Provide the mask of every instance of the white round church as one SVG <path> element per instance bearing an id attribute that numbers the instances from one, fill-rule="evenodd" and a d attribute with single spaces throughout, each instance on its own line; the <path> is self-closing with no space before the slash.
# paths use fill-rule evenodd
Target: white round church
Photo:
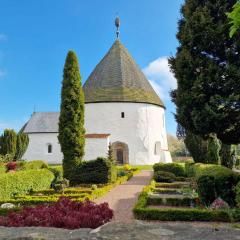
<path id="1" fill-rule="evenodd" d="M 161 162 L 171 162 L 172 160 L 168 147 L 165 122 L 165 106 L 148 81 L 127 50 L 121 43 L 118 38 L 108 52 L 93 71 L 83 86 L 85 97 L 85 125 L 86 131 L 85 160 L 92 160 L 98 157 L 106 157 L 108 149 L 109 143 L 112 144 L 114 155 L 119 164 L 143 165 Z M 60 148 L 57 137 L 58 133 L 58 123 L 59 113 L 53 112 L 37 112 L 32 115 L 30 119 L 24 127 L 24 132 L 29 135 L 29 146 L 23 158 L 27 160 L 41 159 L 51 163 L 61 163 L 63 157 Z"/>

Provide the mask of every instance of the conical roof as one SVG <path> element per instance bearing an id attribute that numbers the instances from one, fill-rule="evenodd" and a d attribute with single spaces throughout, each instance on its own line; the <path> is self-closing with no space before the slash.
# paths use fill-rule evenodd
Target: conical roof
<path id="1" fill-rule="evenodd" d="M 157 105 L 164 107 L 164 105 L 148 81 L 145 76 L 129 53 L 127 49 L 123 46 L 119 40 L 117 39 L 112 46 L 108 52 L 105 56 L 96 67 L 87 80 L 84 85 L 83 88 L 85 95 L 85 103 L 110 102 L 128 102 L 149 103 Z"/>

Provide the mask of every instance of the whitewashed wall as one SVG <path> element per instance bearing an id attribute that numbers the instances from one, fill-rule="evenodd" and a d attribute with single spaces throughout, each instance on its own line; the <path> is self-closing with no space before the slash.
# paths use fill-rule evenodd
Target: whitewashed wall
<path id="1" fill-rule="evenodd" d="M 57 133 L 30 133 L 29 136 L 29 145 L 27 150 L 23 157 L 23 159 L 30 161 L 35 160 L 43 160 L 51 164 L 57 164 L 62 163 L 63 155 L 61 151 L 60 146 L 58 142 Z M 85 147 L 85 153 L 84 160 L 93 160 L 99 157 L 105 157 L 107 156 L 109 141 L 109 137 L 105 138 L 86 138 Z M 48 153 L 48 144 L 52 144 L 52 153 Z"/>
<path id="2" fill-rule="evenodd" d="M 51 164 L 55 164 L 60 163 L 62 162 L 63 156 L 58 142 L 57 133 L 30 133 L 32 134 L 28 134 L 29 138 L 29 145 L 27 150 L 23 157 L 23 159 L 30 161 L 33 160 L 43 160 Z M 52 144 L 52 153 L 48 153 L 48 144 Z"/>
<path id="3" fill-rule="evenodd" d="M 95 133 L 104 134 L 111 134 L 110 138 L 100 139 L 86 139 L 85 154 L 85 160 L 90 160 L 95 159 L 100 156 L 106 156 L 109 141 L 114 142 L 119 141 L 127 144 L 129 149 L 129 160 L 130 164 L 135 165 L 153 164 L 159 162 L 172 162 L 171 156 L 168 150 L 165 121 L 164 108 L 150 104 L 138 103 L 90 103 L 85 105 L 85 123 L 86 133 L 91 134 Z M 33 134 L 29 134 L 29 146 L 23 158 L 27 160 L 44 160 L 50 163 L 61 163 L 63 158 L 57 138 L 57 133 L 35 133 Z M 52 153 L 47 153 L 47 145 L 52 143 Z M 121 118 L 121 112 L 124 112 L 126 118 Z M 155 148 L 156 142 L 160 150 Z"/>
<path id="4" fill-rule="evenodd" d="M 166 133 L 164 109 L 160 107 L 151 104 L 137 103 L 90 103 L 85 105 L 85 127 L 87 133 L 111 133 L 110 140 L 112 142 L 119 141 L 127 144 L 129 148 L 129 162 L 134 165 L 153 164 L 157 162 L 170 162 L 172 161 L 170 153 L 168 151 L 168 146 Z M 159 155 L 155 155 L 155 146 L 156 142 L 160 142 L 162 151 Z M 124 112 L 126 118 L 121 118 L 121 112 Z"/>
<path id="5" fill-rule="evenodd" d="M 89 160 L 93 160 L 97 158 L 98 157 L 107 157 L 109 142 L 109 137 L 105 138 L 86 138 L 85 141 L 85 153 L 84 160 L 88 161 Z"/>

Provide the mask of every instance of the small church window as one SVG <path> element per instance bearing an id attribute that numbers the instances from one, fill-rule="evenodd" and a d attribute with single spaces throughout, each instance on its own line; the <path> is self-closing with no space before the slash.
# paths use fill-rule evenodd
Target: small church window
<path id="1" fill-rule="evenodd" d="M 125 118 L 125 113 L 123 112 L 121 112 L 121 118 Z"/>
<path id="2" fill-rule="evenodd" d="M 47 151 L 48 149 L 48 153 L 52 153 L 52 145 L 50 144 L 48 144 L 47 149 L 48 147 Z"/>

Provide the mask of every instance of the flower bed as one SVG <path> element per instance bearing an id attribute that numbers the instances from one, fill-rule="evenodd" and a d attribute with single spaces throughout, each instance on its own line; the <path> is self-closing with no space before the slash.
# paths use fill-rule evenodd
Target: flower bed
<path id="1" fill-rule="evenodd" d="M 47 227 L 51 227 L 71 229 L 84 228 L 96 228 L 104 224 L 112 219 L 113 215 L 113 211 L 109 208 L 107 203 L 100 204 L 98 205 L 90 201 L 78 202 L 71 201 L 69 198 L 61 197 L 56 203 L 49 205 L 42 205 L 35 207 L 27 207 L 23 208 L 20 212 L 11 212 L 5 217 L 0 217 L 0 226 L 15 227 L 36 226 Z"/>
<path id="2" fill-rule="evenodd" d="M 240 209 L 221 209 L 217 210 L 213 208 L 206 208 L 200 205 L 199 200 L 196 196 L 185 196 L 171 197 L 167 194 L 153 194 L 157 188 L 154 181 L 150 185 L 145 187 L 139 197 L 138 201 L 133 210 L 136 219 L 147 220 L 175 221 L 211 221 L 232 222 L 240 220 Z M 182 183 L 174 183 L 176 186 L 180 187 Z M 167 187 L 174 185 L 170 183 L 167 183 Z M 170 190 L 166 187 L 166 191 Z M 164 185 L 160 185 L 161 187 Z"/>
<path id="3" fill-rule="evenodd" d="M 77 202 L 81 202 L 85 200 L 94 200 L 104 195 L 117 185 L 121 184 L 129 180 L 134 174 L 138 173 L 138 170 L 132 171 L 127 172 L 125 176 L 119 177 L 115 183 L 111 184 L 105 184 L 91 185 L 89 184 L 79 185 L 79 187 L 72 188 L 66 188 L 61 192 L 57 192 L 52 189 L 49 189 L 33 191 L 27 195 L 17 195 L 11 198 L 7 199 L 0 199 L 0 204 L 6 203 L 12 203 L 18 206 L 36 205 L 43 204 L 47 204 L 57 202 L 61 196 L 67 197 L 72 200 Z M 0 213 L 1 216 L 1 210 Z"/>

